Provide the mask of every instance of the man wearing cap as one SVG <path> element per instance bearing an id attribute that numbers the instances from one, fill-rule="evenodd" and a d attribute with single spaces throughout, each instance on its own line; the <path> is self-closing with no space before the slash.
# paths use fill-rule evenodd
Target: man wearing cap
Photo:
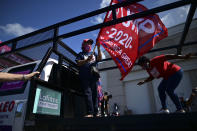
<path id="1" fill-rule="evenodd" d="M 93 66 L 96 67 L 97 67 L 97 63 L 102 59 L 102 56 L 100 48 L 100 44 L 96 43 L 97 47 L 98 55 L 96 53 L 92 52 L 92 48 L 93 40 L 91 39 L 84 39 L 82 43 L 82 48 L 81 46 L 82 52 L 79 53 L 76 58 L 77 65 L 79 66 L 79 75 L 81 83 L 81 85 L 84 91 L 85 97 L 86 106 L 87 110 L 87 114 L 86 117 L 93 117 L 94 114 L 96 116 L 98 112 L 98 94 L 97 90 L 98 84 L 98 78 L 94 75 L 93 75 L 91 70 Z"/>
<path id="2" fill-rule="evenodd" d="M 143 81 L 139 82 L 138 85 L 141 85 L 147 82 L 151 81 L 155 78 L 159 78 L 162 77 L 163 79 L 160 84 L 158 88 L 159 97 L 162 105 L 162 109 L 159 111 L 162 113 L 169 113 L 169 110 L 167 109 L 166 100 L 166 93 L 167 93 L 175 105 L 177 109 L 177 112 L 182 113 L 184 113 L 183 107 L 182 107 L 178 97 L 174 92 L 174 91 L 177 87 L 182 79 L 183 73 L 182 68 L 177 65 L 169 62 L 166 60 L 179 59 L 188 59 L 190 56 L 190 54 L 186 55 L 176 55 L 170 54 L 168 55 L 163 55 L 157 56 L 150 60 L 146 57 L 144 56 L 140 57 L 138 61 L 138 65 L 139 65 L 148 72 L 149 76 L 148 78 Z"/>

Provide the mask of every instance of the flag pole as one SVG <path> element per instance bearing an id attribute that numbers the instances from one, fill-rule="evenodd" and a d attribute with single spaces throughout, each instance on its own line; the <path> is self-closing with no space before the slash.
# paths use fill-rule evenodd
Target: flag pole
<path id="1" fill-rule="evenodd" d="M 96 43 L 93 49 L 92 56 L 94 54 L 97 44 Z"/>

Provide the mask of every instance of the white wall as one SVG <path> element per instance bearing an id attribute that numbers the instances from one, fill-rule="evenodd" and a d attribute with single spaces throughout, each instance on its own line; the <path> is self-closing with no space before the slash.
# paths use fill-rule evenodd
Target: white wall
<path id="1" fill-rule="evenodd" d="M 126 101 L 127 107 L 132 110 L 133 114 L 147 114 L 152 113 L 151 108 L 151 98 L 148 90 L 149 90 L 148 84 L 144 84 L 140 86 L 137 86 L 137 83 L 141 80 L 137 80 L 135 81 L 130 81 L 125 83 Z"/>

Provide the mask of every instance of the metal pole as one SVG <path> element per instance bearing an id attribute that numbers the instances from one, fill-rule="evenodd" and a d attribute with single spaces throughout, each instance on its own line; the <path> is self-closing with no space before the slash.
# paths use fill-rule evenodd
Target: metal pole
<path id="1" fill-rule="evenodd" d="M 56 50 L 57 50 L 57 40 L 59 39 L 57 39 L 59 28 L 55 28 L 54 31 L 53 44 L 53 49 Z"/>
<path id="2" fill-rule="evenodd" d="M 182 45 L 183 45 L 189 30 L 190 25 L 192 21 L 192 19 L 194 15 L 196 9 L 196 5 L 195 4 L 191 4 L 189 12 L 187 16 L 187 19 L 185 25 L 184 30 L 182 34 L 181 39 L 179 43 L 180 43 L 178 48 L 177 49 L 177 54 L 181 54 L 182 50 Z"/>

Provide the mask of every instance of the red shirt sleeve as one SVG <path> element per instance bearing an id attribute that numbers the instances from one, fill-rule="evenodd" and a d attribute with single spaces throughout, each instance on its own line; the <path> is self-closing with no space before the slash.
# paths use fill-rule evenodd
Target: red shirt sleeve
<path id="1" fill-rule="evenodd" d="M 149 70 L 149 74 L 151 74 L 150 72 L 153 68 L 157 68 L 156 69 L 159 74 L 157 77 L 157 78 L 162 77 L 165 79 L 167 79 L 167 78 L 175 73 L 180 70 L 180 67 L 179 66 L 168 61 L 167 60 L 165 55 L 159 55 L 161 56 L 157 56 L 152 59 L 151 59 L 150 63 L 151 69 Z"/>

